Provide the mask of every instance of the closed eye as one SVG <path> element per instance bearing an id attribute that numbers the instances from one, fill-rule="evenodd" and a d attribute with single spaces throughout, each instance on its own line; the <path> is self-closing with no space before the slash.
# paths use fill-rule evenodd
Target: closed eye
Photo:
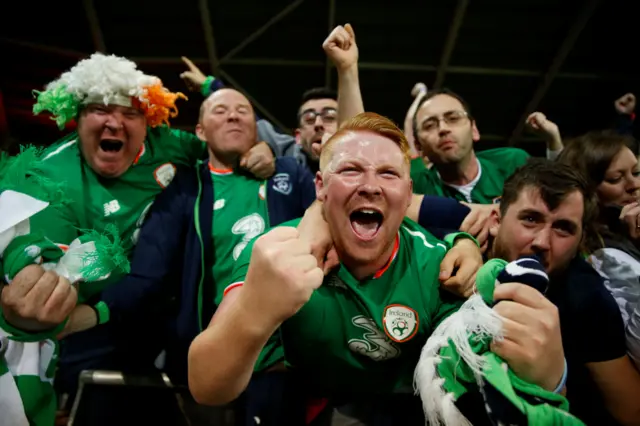
<path id="1" fill-rule="evenodd" d="M 398 172 L 394 170 L 390 169 L 388 170 L 384 170 L 380 173 L 384 176 L 389 177 L 398 177 L 400 176 Z"/>

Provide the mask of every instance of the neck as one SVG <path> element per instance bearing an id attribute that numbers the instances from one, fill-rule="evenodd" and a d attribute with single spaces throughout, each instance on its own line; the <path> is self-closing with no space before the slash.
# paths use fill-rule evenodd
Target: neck
<path id="1" fill-rule="evenodd" d="M 342 260 L 342 263 L 347 269 L 353 277 L 359 281 L 361 281 L 376 274 L 377 272 L 386 267 L 394 253 L 395 242 L 397 237 L 394 237 L 390 244 L 386 247 L 381 255 L 377 257 L 377 260 L 364 262 L 354 259 L 336 247 L 338 258 Z"/>
<path id="2" fill-rule="evenodd" d="M 219 154 L 215 154 L 210 148 L 208 149 L 209 155 L 209 161 L 212 167 L 216 169 L 223 170 L 233 169 L 238 166 L 239 160 L 239 156 L 234 154 L 226 156 Z"/>
<path id="3" fill-rule="evenodd" d="M 302 153 L 303 152 L 306 158 L 306 162 L 307 166 L 310 170 L 314 176 L 316 176 L 315 175 L 319 169 L 319 161 L 315 159 L 313 159 L 311 155 L 303 149 Z"/>
<path id="4" fill-rule="evenodd" d="M 473 181 L 477 176 L 479 172 L 479 165 L 473 149 L 467 157 L 456 163 L 436 165 L 437 170 L 444 182 L 450 184 L 459 186 L 467 184 Z"/>

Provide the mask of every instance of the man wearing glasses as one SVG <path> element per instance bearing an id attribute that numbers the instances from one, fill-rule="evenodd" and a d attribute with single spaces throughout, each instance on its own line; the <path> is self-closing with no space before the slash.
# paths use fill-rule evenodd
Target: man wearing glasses
<path id="1" fill-rule="evenodd" d="M 305 163 L 314 175 L 319 170 L 319 156 L 321 143 L 324 135 L 331 135 L 336 132 L 338 123 L 337 102 L 337 95 L 335 91 L 322 87 L 308 90 L 303 94 L 300 107 L 298 113 L 298 127 L 295 132 L 297 157 L 303 157 Z"/>
<path id="2" fill-rule="evenodd" d="M 520 166 L 526 162 L 528 155 L 525 151 L 515 148 L 497 148 L 476 153 L 472 145 L 481 138 L 474 119 L 467 104 L 461 97 L 446 89 L 428 93 L 422 100 L 414 118 L 414 133 L 421 150 L 433 163 L 433 167 L 413 174 L 414 192 L 424 194 L 444 196 L 470 203 L 490 204 L 498 202 L 506 179 Z"/>

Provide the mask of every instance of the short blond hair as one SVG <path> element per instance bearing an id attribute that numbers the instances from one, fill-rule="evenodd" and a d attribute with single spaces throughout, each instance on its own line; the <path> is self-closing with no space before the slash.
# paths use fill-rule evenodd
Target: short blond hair
<path id="1" fill-rule="evenodd" d="M 321 152 L 320 161 L 320 170 L 323 171 L 330 160 L 335 142 L 345 135 L 350 132 L 357 131 L 371 132 L 391 140 L 401 149 L 406 164 L 410 166 L 411 158 L 409 143 L 403 132 L 388 118 L 372 112 L 365 112 L 357 115 L 342 124 L 339 129 L 324 145 Z"/>

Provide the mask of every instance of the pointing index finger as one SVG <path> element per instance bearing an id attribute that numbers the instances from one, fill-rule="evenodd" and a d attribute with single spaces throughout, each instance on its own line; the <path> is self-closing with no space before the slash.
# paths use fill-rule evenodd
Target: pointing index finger
<path id="1" fill-rule="evenodd" d="M 182 60 L 187 66 L 191 71 L 197 71 L 199 70 L 192 61 L 188 58 L 184 56 L 181 57 Z"/>

